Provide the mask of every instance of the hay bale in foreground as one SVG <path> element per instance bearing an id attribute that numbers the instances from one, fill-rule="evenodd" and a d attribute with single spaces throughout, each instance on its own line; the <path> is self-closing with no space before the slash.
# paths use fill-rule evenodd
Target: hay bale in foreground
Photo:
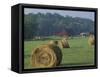
<path id="1" fill-rule="evenodd" d="M 88 42 L 88 43 L 90 47 L 94 45 L 95 43 L 94 35 L 89 35 Z"/>
<path id="2" fill-rule="evenodd" d="M 59 47 L 62 48 L 70 48 L 69 44 L 66 38 L 64 38 L 60 41 L 59 42 Z"/>
<path id="3" fill-rule="evenodd" d="M 40 68 L 45 68 L 54 67 L 60 64 L 62 59 L 62 55 L 61 50 L 58 46 L 54 45 L 43 45 L 37 48 L 32 51 L 31 62 L 33 67 Z"/>

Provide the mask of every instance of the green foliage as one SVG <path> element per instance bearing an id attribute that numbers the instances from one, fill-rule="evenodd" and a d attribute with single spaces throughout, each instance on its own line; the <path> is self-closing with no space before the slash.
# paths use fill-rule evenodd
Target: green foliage
<path id="1" fill-rule="evenodd" d="M 37 16 L 32 14 L 28 14 L 30 15 L 25 15 L 24 20 L 24 39 L 32 39 L 35 35 L 38 27 L 36 26 L 38 26 L 37 21 Z"/>
<path id="2" fill-rule="evenodd" d="M 93 21 L 89 19 L 82 18 L 76 17 L 74 18 L 70 16 L 63 16 L 59 14 L 55 13 L 56 14 L 47 13 L 45 14 L 39 13 L 35 14 L 29 14 L 25 15 L 24 22 L 25 28 L 24 26 L 24 30 L 25 34 L 24 32 L 25 39 L 30 39 L 35 36 L 51 36 L 57 33 L 65 31 L 63 32 L 66 32 L 71 35 L 78 35 L 82 32 L 86 32 L 86 33 L 90 32 L 94 32 L 94 21 Z"/>

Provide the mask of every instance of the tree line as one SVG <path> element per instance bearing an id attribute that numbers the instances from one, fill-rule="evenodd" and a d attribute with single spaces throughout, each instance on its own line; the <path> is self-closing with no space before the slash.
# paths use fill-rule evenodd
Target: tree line
<path id="1" fill-rule="evenodd" d="M 31 39 L 35 37 L 36 36 L 51 36 L 61 32 L 66 32 L 71 35 L 73 36 L 78 35 L 82 32 L 93 32 L 94 34 L 94 21 L 93 21 L 89 19 L 77 17 L 65 16 L 59 15 L 61 14 L 53 13 L 55 14 L 47 13 L 46 14 L 40 13 L 35 14 L 31 13 L 28 13 L 30 14 L 25 14 L 24 17 L 24 38 L 27 39 Z"/>

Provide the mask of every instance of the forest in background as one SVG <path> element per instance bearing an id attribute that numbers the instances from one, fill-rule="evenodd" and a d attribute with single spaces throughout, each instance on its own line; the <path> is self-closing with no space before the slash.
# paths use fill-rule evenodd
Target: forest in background
<path id="1" fill-rule="evenodd" d="M 72 36 L 76 36 L 83 32 L 85 33 L 89 33 L 90 32 L 94 33 L 94 21 L 93 21 L 89 19 L 77 17 L 65 16 L 59 15 L 61 14 L 53 13 L 55 14 L 47 13 L 46 14 L 40 13 L 35 14 L 31 13 L 28 13 L 30 14 L 25 14 L 24 17 L 24 39 L 32 39 L 36 36 L 51 36 L 56 35 L 60 33 L 64 32 Z"/>

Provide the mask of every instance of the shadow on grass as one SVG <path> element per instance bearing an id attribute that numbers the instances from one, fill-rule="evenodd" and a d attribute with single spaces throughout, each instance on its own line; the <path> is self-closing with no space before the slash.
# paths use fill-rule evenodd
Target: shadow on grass
<path id="1" fill-rule="evenodd" d="M 84 48 L 85 47 L 79 46 L 78 46 L 74 47 L 76 46 L 72 47 L 70 45 L 71 50 L 72 49 Z"/>
<path id="2" fill-rule="evenodd" d="M 84 66 L 89 65 L 93 65 L 93 63 L 67 63 L 65 64 L 61 64 L 57 67 L 61 66 L 59 67 L 64 67 L 77 66 Z"/>

